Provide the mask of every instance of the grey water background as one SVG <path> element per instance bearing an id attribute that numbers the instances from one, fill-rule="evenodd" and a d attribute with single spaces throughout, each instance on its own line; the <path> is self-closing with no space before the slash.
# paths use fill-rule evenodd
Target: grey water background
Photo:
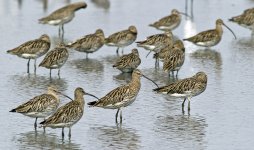
<path id="1" fill-rule="evenodd" d="M 179 80 L 188 77 L 199 71 L 205 71 L 208 76 L 208 83 L 206 91 L 197 97 L 192 98 L 190 116 L 181 112 L 181 99 L 172 99 L 165 95 L 156 94 L 151 90 L 156 87 L 149 81 L 142 79 L 142 86 L 136 101 L 130 106 L 123 109 L 123 127 L 117 127 L 114 121 L 116 110 L 109 110 L 98 108 L 89 108 L 85 106 L 84 116 L 72 129 L 72 138 L 61 140 L 61 129 L 46 129 L 46 134 L 40 128 L 36 133 L 33 128 L 34 119 L 26 117 L 20 114 L 9 113 L 9 110 L 37 95 L 43 93 L 50 84 L 54 84 L 64 93 L 72 97 L 75 88 L 81 86 L 88 92 L 100 97 L 129 80 L 131 76 L 123 75 L 111 66 L 116 59 L 115 48 L 104 46 L 97 52 L 89 56 L 89 60 L 85 60 L 85 54 L 70 50 L 70 58 L 62 68 L 60 80 L 57 76 L 57 72 L 53 71 L 53 79 L 49 80 L 49 70 L 42 68 L 37 68 L 37 74 L 26 74 L 26 60 L 6 54 L 6 50 L 13 48 L 28 40 L 34 39 L 45 33 L 49 34 L 53 41 L 52 48 L 58 43 L 58 27 L 38 24 L 38 19 L 67 4 L 76 1 L 66 0 L 51 1 L 43 0 L 0 0 L 0 41 L 1 45 L 0 58 L 1 78 L 0 91 L 0 149 L 88 149 L 92 150 L 105 149 L 129 149 L 133 150 L 140 149 L 192 149 L 199 150 L 206 149 L 211 150 L 218 149 L 229 150 L 252 149 L 254 145 L 254 120 L 253 80 L 254 72 L 254 42 L 250 31 L 226 20 L 231 17 L 241 13 L 246 9 L 254 6 L 254 1 L 248 0 L 195 0 L 191 11 L 190 1 L 180 0 L 87 0 L 88 7 L 77 12 L 73 21 L 65 25 L 65 42 L 69 42 L 82 36 L 93 32 L 98 28 L 102 28 L 106 36 L 114 32 L 125 29 L 134 24 L 138 30 L 138 40 L 143 40 L 147 36 L 161 32 L 147 25 L 168 14 L 175 8 L 194 16 L 192 20 L 183 16 L 181 24 L 173 33 L 180 39 L 191 36 L 201 31 L 215 28 L 215 20 L 221 18 L 237 34 L 237 41 L 225 27 L 222 40 L 218 45 L 209 50 L 205 50 L 185 41 L 186 53 L 186 60 L 179 74 Z M 139 67 L 145 75 L 156 81 L 161 86 L 173 81 L 160 69 L 155 69 L 152 55 L 145 59 L 146 50 L 138 48 L 143 62 Z M 137 44 L 133 44 L 124 49 L 124 53 L 129 53 Z M 66 104 L 69 100 L 61 97 L 61 104 Z M 86 102 L 95 100 L 85 96 Z M 38 59 L 37 64 L 41 61 L 43 57 Z"/>

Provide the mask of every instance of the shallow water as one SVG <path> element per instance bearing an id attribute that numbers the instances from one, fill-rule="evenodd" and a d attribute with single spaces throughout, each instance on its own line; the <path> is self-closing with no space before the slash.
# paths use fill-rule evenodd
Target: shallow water
<path id="1" fill-rule="evenodd" d="M 72 136 L 71 140 L 61 138 L 61 129 L 47 129 L 45 134 L 40 127 L 36 133 L 33 128 L 34 119 L 17 114 L 7 112 L 14 107 L 45 91 L 50 84 L 54 84 L 64 93 L 72 97 L 75 88 L 79 86 L 84 88 L 88 92 L 101 97 L 114 88 L 126 83 L 131 77 L 111 67 L 113 62 L 117 59 L 115 48 L 104 46 L 96 53 L 89 55 L 89 59 L 85 60 L 85 54 L 71 50 L 69 59 L 62 69 L 60 80 L 57 76 L 57 72 L 53 71 L 53 79 L 49 79 L 49 70 L 42 68 L 37 68 L 37 74 L 26 75 L 26 60 L 6 54 L 6 50 L 10 49 L 28 40 L 36 38 L 45 33 L 49 34 L 54 43 L 52 47 L 58 42 L 58 27 L 38 24 L 38 19 L 48 14 L 54 10 L 66 4 L 74 1 L 66 0 L 54 1 L 32 0 L 0 0 L 0 15 L 1 19 L 0 28 L 1 49 L 0 53 L 1 59 L 0 64 L 1 68 L 0 101 L 0 120 L 1 124 L 0 149 L 125 149 L 198 149 L 250 149 L 254 146 L 253 141 L 253 120 L 254 114 L 253 87 L 254 43 L 250 31 L 226 20 L 231 17 L 237 15 L 254 4 L 252 0 L 194 0 L 193 11 L 190 10 L 190 0 L 187 7 L 184 1 L 162 0 L 158 1 L 152 0 L 89 0 L 87 9 L 78 11 L 74 20 L 65 26 L 65 41 L 69 42 L 86 34 L 92 33 L 98 28 L 102 28 L 106 36 L 116 31 L 124 29 L 133 24 L 137 26 L 138 32 L 138 40 L 142 40 L 146 37 L 160 32 L 146 25 L 170 13 L 171 9 L 175 8 L 194 16 L 193 20 L 183 17 L 182 23 L 173 33 L 180 39 L 188 37 L 204 30 L 214 28 L 216 19 L 221 17 L 237 36 L 236 41 L 229 31 L 225 29 L 222 41 L 216 46 L 209 50 L 205 50 L 185 41 L 186 51 L 186 60 L 179 74 L 179 80 L 188 77 L 199 71 L 205 71 L 208 76 L 208 83 L 206 91 L 197 97 L 192 98 L 190 116 L 181 112 L 181 99 L 173 99 L 167 96 L 154 93 L 152 89 L 156 87 L 149 81 L 142 79 L 142 86 L 136 101 L 130 106 L 123 109 L 123 123 L 121 127 L 115 125 L 114 118 L 116 111 L 97 108 L 90 108 L 86 106 L 84 116 L 72 129 Z M 155 69 L 152 55 L 145 59 L 147 51 L 139 48 L 143 63 L 139 67 L 145 75 L 156 81 L 160 86 L 175 81 L 169 77 L 160 69 Z M 133 44 L 124 49 L 124 53 L 128 53 L 137 45 Z M 61 104 L 66 103 L 70 100 L 61 97 Z M 86 102 L 92 101 L 92 98 L 85 97 Z M 42 61 L 43 56 L 37 62 Z"/>

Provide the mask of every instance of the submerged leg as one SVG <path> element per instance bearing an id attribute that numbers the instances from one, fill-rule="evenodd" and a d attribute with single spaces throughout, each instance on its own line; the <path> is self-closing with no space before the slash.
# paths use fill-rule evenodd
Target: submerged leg
<path id="1" fill-rule="evenodd" d="M 60 79 L 60 67 L 58 70 L 58 76 Z"/>
<path id="2" fill-rule="evenodd" d="M 177 70 L 176 75 L 177 78 L 178 76 L 178 74 L 179 70 Z"/>
<path id="3" fill-rule="evenodd" d="M 120 124 L 122 124 L 122 109 L 120 112 Z"/>
<path id="4" fill-rule="evenodd" d="M 88 59 L 88 53 L 86 53 L 86 59 Z"/>
<path id="5" fill-rule="evenodd" d="M 28 59 L 27 68 L 27 73 L 29 73 L 29 69 L 30 59 Z"/>
<path id="6" fill-rule="evenodd" d="M 62 39 L 62 43 L 64 40 L 64 24 L 60 27 L 62 27 L 62 38 L 61 36 Z"/>
<path id="7" fill-rule="evenodd" d="M 188 98 L 188 112 L 190 112 L 190 98 Z"/>
<path id="8" fill-rule="evenodd" d="M 61 42 L 61 35 L 62 37 L 61 30 L 61 26 L 63 25 L 59 25 L 58 35 Z"/>
<path id="9" fill-rule="evenodd" d="M 68 137 L 71 138 L 71 127 L 69 127 L 69 132 Z"/>
<path id="10" fill-rule="evenodd" d="M 37 127 L 37 117 L 36 117 L 34 125 L 35 131 Z"/>
<path id="11" fill-rule="evenodd" d="M 62 138 L 64 138 L 64 128 L 62 128 Z"/>
<path id="12" fill-rule="evenodd" d="M 51 68 L 50 70 L 50 79 L 51 77 Z"/>
<path id="13" fill-rule="evenodd" d="M 115 117 L 115 122 L 118 123 L 117 118 L 118 118 L 118 114 L 120 109 L 118 109 L 116 114 Z"/>
<path id="14" fill-rule="evenodd" d="M 182 104 L 182 113 L 184 113 L 184 106 L 186 99 L 185 97 L 184 100 Z"/>
<path id="15" fill-rule="evenodd" d="M 36 58 L 34 61 L 34 72 L 36 75 Z"/>
<path id="16" fill-rule="evenodd" d="M 124 48 L 122 48 L 122 55 L 124 52 Z"/>
<path id="17" fill-rule="evenodd" d="M 118 51 L 119 51 L 119 47 L 117 47 L 116 53 L 119 54 Z"/>

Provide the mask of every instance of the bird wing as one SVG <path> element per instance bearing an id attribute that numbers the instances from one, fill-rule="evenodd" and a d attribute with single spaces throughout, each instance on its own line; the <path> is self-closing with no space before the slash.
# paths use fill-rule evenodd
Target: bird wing
<path id="1" fill-rule="evenodd" d="M 154 23 L 155 26 L 159 26 L 158 27 L 163 25 L 164 26 L 170 26 L 177 21 L 178 17 L 179 16 L 172 14 L 174 15 L 170 15 L 162 18 L 158 21 Z"/>
<path id="2" fill-rule="evenodd" d="M 213 39 L 217 36 L 219 35 L 216 33 L 216 30 L 209 30 L 201 32 L 194 36 L 186 39 L 184 39 L 190 41 L 194 43 L 200 42 L 204 42 L 211 41 L 211 39 Z"/>
<path id="3" fill-rule="evenodd" d="M 46 126 L 50 124 L 55 124 L 64 123 L 73 122 L 79 119 L 80 119 L 83 114 L 83 110 L 81 106 L 80 107 L 80 103 L 74 100 L 70 102 L 65 105 L 61 106 L 54 114 L 47 119 L 40 124 L 42 124 Z"/>
<path id="4" fill-rule="evenodd" d="M 172 94 L 176 93 L 183 94 L 187 91 L 189 91 L 194 88 L 195 84 L 196 84 L 196 80 L 195 79 L 191 77 L 192 78 L 188 78 L 181 80 L 178 81 L 162 87 L 155 89 L 153 90 L 156 91 L 159 93 L 164 93 L 164 92 L 168 94 Z"/>
<path id="5" fill-rule="evenodd" d="M 48 48 L 50 47 L 50 44 L 47 42 L 43 40 L 39 39 L 35 39 L 35 40 L 28 41 L 15 48 L 11 50 L 7 51 L 8 53 L 19 54 L 27 53 L 28 54 L 34 54 L 38 52 L 38 48 L 39 49 L 43 47 Z"/>
<path id="6" fill-rule="evenodd" d="M 126 36 L 129 32 L 129 30 L 122 30 L 124 31 L 117 32 L 111 35 L 107 38 L 105 39 L 106 43 L 118 43 L 122 40 L 125 40 L 127 36 Z"/>
<path id="7" fill-rule="evenodd" d="M 47 67 L 52 66 L 59 63 L 60 62 L 65 61 L 69 54 L 68 53 L 67 49 L 65 48 L 56 48 L 54 49 L 47 53 L 47 54 L 39 65 L 40 66 Z"/>
<path id="8" fill-rule="evenodd" d="M 117 103 L 124 101 L 124 100 L 129 98 L 133 96 L 130 92 L 130 88 L 128 86 L 130 85 L 126 85 L 118 87 L 107 94 L 99 100 L 98 100 L 94 106 L 102 107 L 104 106 L 115 105 Z"/>
<path id="9" fill-rule="evenodd" d="M 25 103 L 21 105 L 16 108 L 15 107 L 16 112 L 22 113 L 35 112 L 42 112 L 50 106 L 50 105 L 54 105 L 54 103 L 56 99 L 54 96 L 47 94 L 43 94 L 38 96 L 37 96 Z"/>
<path id="10" fill-rule="evenodd" d="M 167 53 L 169 53 L 168 56 L 165 57 L 163 65 L 163 70 L 166 71 L 170 71 L 174 69 L 178 66 L 182 59 L 183 53 L 182 54 L 180 50 L 174 50 L 170 52 Z"/>

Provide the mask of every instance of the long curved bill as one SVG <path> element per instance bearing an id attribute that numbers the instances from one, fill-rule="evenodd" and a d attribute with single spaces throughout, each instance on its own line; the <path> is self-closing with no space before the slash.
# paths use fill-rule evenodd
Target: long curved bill
<path id="1" fill-rule="evenodd" d="M 178 12 L 181 14 L 187 17 L 191 18 L 192 17 L 187 14 L 182 12 Z"/>
<path id="2" fill-rule="evenodd" d="M 99 98 L 94 95 L 93 95 L 89 93 L 85 93 L 85 95 L 88 95 L 95 98 L 99 100 Z"/>
<path id="3" fill-rule="evenodd" d="M 228 26 L 223 23 L 224 26 L 232 33 L 235 38 L 236 39 L 237 39 L 236 35 L 234 33 Z"/>
<path id="4" fill-rule="evenodd" d="M 142 75 L 143 77 L 151 81 L 152 82 L 159 88 L 159 85 L 158 87 L 157 82 L 156 84 L 154 80 L 153 82 L 153 80 L 149 78 L 144 75 Z"/>
<path id="5" fill-rule="evenodd" d="M 153 51 L 150 50 L 148 54 L 147 53 L 146 57 L 147 59 L 148 55 Z"/>
<path id="6" fill-rule="evenodd" d="M 59 94 L 60 94 L 69 99 L 73 101 L 73 99 L 66 95 L 58 91 L 54 91 Z"/>

